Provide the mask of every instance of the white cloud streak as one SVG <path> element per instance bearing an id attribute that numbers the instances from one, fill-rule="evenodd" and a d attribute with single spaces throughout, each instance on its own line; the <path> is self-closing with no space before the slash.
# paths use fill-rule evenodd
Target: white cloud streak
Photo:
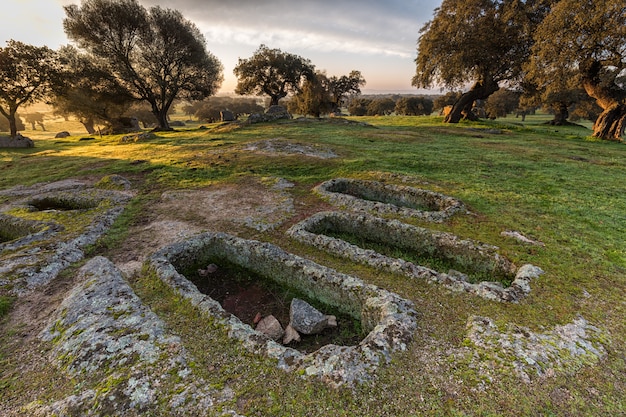
<path id="1" fill-rule="evenodd" d="M 198 24 L 205 34 L 209 43 L 218 42 L 223 44 L 234 43 L 253 45 L 264 43 L 271 47 L 286 48 L 290 47 L 353 53 L 402 57 L 407 58 L 413 56 L 420 27 L 431 18 L 434 8 L 440 4 L 440 0 L 387 1 L 321 0 L 300 3 L 286 0 L 241 0 L 229 1 L 173 0 L 169 1 L 151 0 L 143 3 L 176 8 Z"/>

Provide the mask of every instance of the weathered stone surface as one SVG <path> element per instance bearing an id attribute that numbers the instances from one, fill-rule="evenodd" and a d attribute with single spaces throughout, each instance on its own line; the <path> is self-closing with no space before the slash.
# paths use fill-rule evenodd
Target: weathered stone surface
<path id="1" fill-rule="evenodd" d="M 35 146 L 34 141 L 27 137 L 25 137 L 18 133 L 15 137 L 0 137 L 0 148 L 31 148 Z"/>
<path id="2" fill-rule="evenodd" d="M 37 411 L 47 415 L 98 415 L 105 410 L 108 415 L 124 415 L 149 412 L 163 406 L 167 414 L 199 415 L 215 405 L 217 392 L 206 388 L 209 384 L 194 376 L 187 363 L 187 354 L 178 337 L 168 334 L 162 321 L 143 304 L 124 280 L 119 270 L 106 258 L 95 257 L 79 270 L 79 284 L 70 292 L 39 336 L 42 340 L 51 344 L 50 360 L 79 382 L 80 393 L 52 403 L 39 405 Z"/>
<path id="3" fill-rule="evenodd" d="M 320 212 L 291 227 L 287 232 L 293 238 L 342 257 L 386 271 L 402 274 L 408 277 L 420 279 L 441 284 L 452 290 L 472 293 L 496 301 L 517 302 L 530 292 L 530 281 L 543 273 L 541 269 L 532 265 L 525 265 L 519 268 L 497 252 L 497 247 L 470 240 L 462 239 L 449 233 L 435 231 L 411 225 L 395 220 L 384 219 L 363 213 L 359 214 L 336 212 Z M 351 234 L 392 247 L 400 248 L 418 253 L 436 254 L 441 257 L 449 259 L 460 259 L 474 270 L 511 277 L 512 283 L 508 288 L 504 288 L 499 282 L 485 281 L 477 283 L 470 283 L 456 271 L 451 274 L 435 271 L 429 268 L 400 259 L 391 258 L 370 249 L 364 249 L 340 239 L 325 235 L 330 231 Z"/>
<path id="4" fill-rule="evenodd" d="M 127 191 L 131 189 L 132 185 L 130 181 L 124 177 L 120 175 L 116 174 L 112 174 L 104 177 L 99 181 L 95 185 L 96 187 L 106 189 L 120 190 Z"/>
<path id="5" fill-rule="evenodd" d="M 380 182 L 341 178 L 337 178 L 325 182 L 315 187 L 314 192 L 329 200 L 333 204 L 356 211 L 367 211 L 381 214 L 386 213 L 397 214 L 408 217 L 412 217 L 435 222 L 441 222 L 457 213 L 467 212 L 464 205 L 460 200 L 436 192 L 407 186 L 386 184 Z"/>
<path id="6" fill-rule="evenodd" d="M 58 132 L 55 136 L 55 138 L 65 138 L 71 136 L 69 132 L 65 131 L 61 131 L 63 132 Z"/>
<path id="7" fill-rule="evenodd" d="M 10 259 L 0 259 L 0 286 L 6 288 L 9 293 L 16 295 L 24 294 L 50 281 L 69 265 L 82 259 L 84 255 L 83 248 L 96 242 L 108 229 L 133 195 L 129 192 L 100 189 L 95 188 L 89 183 L 72 180 L 67 180 L 54 183 L 33 185 L 28 187 L 18 186 L 11 189 L 0 191 L 0 195 L 6 196 L 10 201 L 2 208 L 6 210 L 17 208 L 36 210 L 37 205 L 52 202 L 69 210 L 75 209 L 76 217 L 84 217 L 88 222 L 84 226 L 70 232 L 57 225 L 43 229 L 34 233 L 34 236 L 9 242 L 5 247 L 18 251 L 11 254 Z"/>
<path id="8" fill-rule="evenodd" d="M 258 113 L 250 114 L 247 120 L 247 123 L 252 123 L 269 122 L 282 119 L 291 119 L 292 115 L 287 111 L 285 107 L 281 106 L 271 106 L 266 112 L 262 114 Z"/>
<path id="9" fill-rule="evenodd" d="M 503 231 L 500 236 L 504 236 L 513 238 L 523 243 L 525 243 L 538 246 L 545 246 L 544 243 L 531 239 L 516 231 Z"/>
<path id="10" fill-rule="evenodd" d="M 0 213 L 0 252 L 5 251 L 14 251 L 39 240 L 46 239 L 63 229 L 62 225 L 52 222 L 43 222 L 24 219 Z"/>
<path id="11" fill-rule="evenodd" d="M 120 140 L 120 142 L 125 143 L 143 142 L 146 141 L 156 138 L 155 134 L 151 132 L 141 132 L 143 133 L 139 133 L 128 135 L 123 136 Z"/>
<path id="12" fill-rule="evenodd" d="M 508 324 L 502 328 L 496 325 L 494 321 L 488 317 L 472 316 L 468 320 L 467 327 L 468 331 L 467 336 L 473 345 L 474 349 L 480 352 L 489 352 L 485 355 L 472 355 L 472 357 L 488 357 L 491 365 L 500 368 L 512 368 L 515 373 L 526 382 L 530 382 L 534 376 L 543 377 L 553 376 L 558 373 L 573 374 L 582 366 L 596 364 L 607 355 L 604 345 L 608 339 L 606 332 L 591 324 L 581 317 L 576 318 L 573 322 L 559 326 L 555 326 L 553 330 L 540 333 L 532 331 L 528 328 L 512 324 Z"/>
<path id="13" fill-rule="evenodd" d="M 305 301 L 297 298 L 293 298 L 290 307 L 290 325 L 299 333 L 308 335 L 321 333 L 325 329 L 328 327 L 328 317 Z"/>
<path id="14" fill-rule="evenodd" d="M 152 255 L 146 263 L 146 267 L 177 292 L 228 329 L 229 336 L 240 341 L 249 350 L 277 359 L 279 367 L 286 370 L 303 370 L 305 375 L 316 376 L 334 386 L 358 384 L 373 379 L 377 367 L 390 362 L 393 353 L 407 348 L 417 327 L 416 312 L 411 302 L 385 290 L 363 282 L 357 278 L 346 275 L 284 251 L 277 246 L 252 240 L 246 240 L 222 233 L 204 233 L 188 240 L 166 247 Z M 199 263 L 214 256 L 218 256 L 261 275 L 303 292 L 353 317 L 361 319 L 361 326 L 366 336 L 358 345 L 347 347 L 328 346 L 310 354 L 305 354 L 265 338 L 234 316 L 227 313 L 218 302 L 199 292 L 196 286 L 178 272 Z"/>
<path id="15" fill-rule="evenodd" d="M 307 144 L 297 143 L 281 138 L 274 138 L 276 139 L 271 139 L 247 144 L 244 150 L 262 153 L 282 155 L 302 155 L 304 156 L 325 159 L 337 158 L 339 156 L 332 150 L 327 148 L 317 147 Z"/>
<path id="16" fill-rule="evenodd" d="M 281 339 L 285 333 L 280 323 L 272 314 L 261 319 L 258 323 L 255 330 L 267 336 L 271 339 L 277 341 Z"/>

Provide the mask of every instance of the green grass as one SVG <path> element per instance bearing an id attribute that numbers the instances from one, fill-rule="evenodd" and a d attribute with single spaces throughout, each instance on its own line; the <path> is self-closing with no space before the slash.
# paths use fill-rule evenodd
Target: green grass
<path id="1" fill-rule="evenodd" d="M 472 267 L 471 263 L 463 263 L 434 254 L 423 253 L 405 248 L 395 246 L 391 246 L 378 241 L 371 240 L 351 233 L 331 231 L 324 231 L 323 234 L 327 236 L 345 241 L 364 249 L 369 249 L 388 257 L 400 259 L 417 265 L 426 267 L 440 273 L 448 273 L 451 269 L 466 274 L 469 282 L 474 283 L 478 283 L 482 281 L 499 281 L 505 287 L 509 287 L 514 277 L 504 275 L 481 270 Z"/>
<path id="2" fill-rule="evenodd" d="M 13 297 L 4 296 L 0 296 L 0 319 L 7 315 L 11 309 L 12 306 L 15 301 L 15 298 Z"/>
<path id="3" fill-rule="evenodd" d="M 237 398 L 232 402 L 242 414 L 253 416 L 541 416 L 546 415 L 609 416 L 626 414 L 626 306 L 623 295 L 626 291 L 626 199 L 623 192 L 626 175 L 626 145 L 591 140 L 589 128 L 569 126 L 564 128 L 544 125 L 546 115 L 536 115 L 522 123 L 516 118 L 445 126 L 439 117 L 366 117 L 349 119 L 369 123 L 370 127 L 355 124 L 284 122 L 226 129 L 211 125 L 200 131 L 195 123 L 175 132 L 159 133 L 151 141 L 122 144 L 117 135 L 84 142 L 76 129 L 71 137 L 58 141 L 49 133 L 27 131 L 23 134 L 35 138 L 36 148 L 24 150 L 0 149 L 0 189 L 74 177 L 96 178 L 115 173 L 129 178 L 139 193 L 103 240 L 89 250 L 89 256 L 114 254 L 132 228 L 147 222 L 145 214 L 164 191 L 237 184 L 277 176 L 296 183 L 291 192 L 297 209 L 293 219 L 275 232 L 237 231 L 240 235 L 266 241 L 389 290 L 415 302 L 420 319 L 414 342 L 382 369 L 376 382 L 354 390 L 333 390 L 320 382 L 307 380 L 275 369 L 271 360 L 254 355 L 227 338 L 225 330 L 209 321 L 152 277 L 137 277 L 132 283 L 139 296 L 178 334 L 194 359 L 193 371 L 215 386 L 231 386 Z M 518 265 L 533 263 L 546 272 L 531 284 L 531 294 L 518 304 L 496 303 L 354 264 L 290 240 L 283 232 L 296 220 L 329 206 L 310 192 L 313 185 L 340 176 L 422 187 L 461 199 L 471 211 L 439 224 L 427 224 L 415 219 L 408 222 L 498 246 L 499 252 Z M 485 315 L 500 325 L 514 323 L 540 333 L 570 322 L 579 315 L 610 334 L 606 356 L 596 365 L 526 383 L 504 370 L 493 369 L 487 382 L 474 363 L 453 353 L 464 346 L 467 318 L 472 315 Z M 323 159 L 301 156 L 261 154 L 243 150 L 248 143 L 272 139 L 279 139 L 333 150 L 339 158 Z M 499 234 L 511 229 L 544 243 L 543 247 L 527 245 Z M 20 364 L 7 349 L 2 362 L 6 375 L 17 375 Z M 18 341 L 19 336 L 2 327 L 2 340 Z M 28 380 L 46 379 L 45 369 Z M 47 129 L 65 130 L 61 120 Z M 480 363 L 490 363 L 488 351 Z"/>

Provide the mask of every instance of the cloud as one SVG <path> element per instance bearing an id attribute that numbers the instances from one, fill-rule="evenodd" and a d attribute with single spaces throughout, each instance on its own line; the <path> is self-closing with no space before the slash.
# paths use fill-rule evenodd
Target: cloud
<path id="1" fill-rule="evenodd" d="M 434 8 L 440 4 L 440 0 L 412 1 L 392 0 L 388 2 L 344 0 L 317 0 L 313 2 L 295 2 L 288 0 L 237 0 L 231 1 L 177 0 L 173 1 L 151 0 L 143 3 L 147 5 L 154 4 L 178 9 L 187 17 L 198 25 L 205 34 L 209 43 L 218 42 L 223 44 L 234 43 L 257 46 L 263 42 L 271 47 L 286 48 L 290 47 L 364 54 L 395 56 L 407 58 L 413 56 L 420 27 L 431 18 Z"/>

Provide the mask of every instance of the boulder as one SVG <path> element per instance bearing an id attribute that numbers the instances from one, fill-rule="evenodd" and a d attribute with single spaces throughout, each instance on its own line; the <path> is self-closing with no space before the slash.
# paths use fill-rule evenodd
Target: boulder
<path id="1" fill-rule="evenodd" d="M 29 137 L 25 137 L 18 133 L 15 137 L 0 137 L 0 148 L 29 148 L 34 147 L 34 143 Z"/>
<path id="2" fill-rule="evenodd" d="M 273 315 L 269 315 L 259 321 L 256 327 L 256 331 L 264 334 L 270 338 L 274 340 L 280 340 L 285 333 L 280 323 Z"/>
<path id="3" fill-rule="evenodd" d="M 312 334 L 318 334 L 328 327 L 328 317 L 303 300 L 295 298 L 291 301 L 290 312 L 290 326 L 300 333 L 309 335 Z"/>
<path id="4" fill-rule="evenodd" d="M 266 114 L 281 114 L 288 113 L 285 107 L 280 105 L 272 105 L 266 110 Z"/>
<path id="5" fill-rule="evenodd" d="M 265 113 L 261 114 L 254 113 L 249 116 L 247 120 L 248 123 L 252 123 L 269 122 L 282 119 L 292 119 L 292 115 L 288 112 L 284 106 L 274 105 L 269 107 Z"/>
<path id="6" fill-rule="evenodd" d="M 55 136 L 55 138 L 65 138 L 71 135 L 70 134 L 70 133 L 66 131 L 64 131 L 57 133 Z"/>
<path id="7" fill-rule="evenodd" d="M 220 112 L 220 118 L 222 122 L 228 122 L 236 120 L 234 115 L 231 111 L 227 110 L 224 110 Z"/>

